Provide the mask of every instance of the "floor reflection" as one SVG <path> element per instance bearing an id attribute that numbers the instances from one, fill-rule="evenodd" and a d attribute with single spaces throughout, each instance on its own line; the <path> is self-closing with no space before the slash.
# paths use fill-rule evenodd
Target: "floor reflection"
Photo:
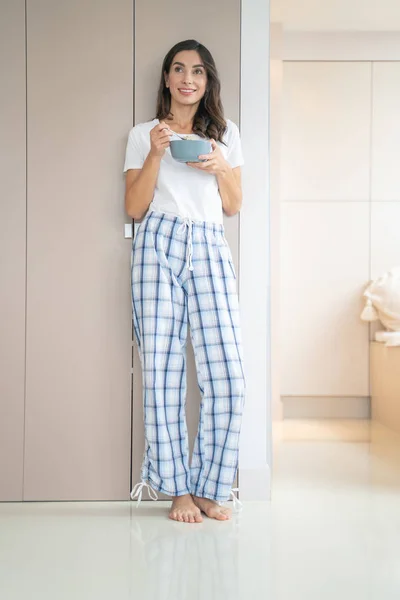
<path id="1" fill-rule="evenodd" d="M 175 523 L 162 516 L 159 509 L 154 519 L 140 517 L 140 507 L 136 512 L 134 508 L 131 523 L 132 544 L 134 564 L 132 570 L 134 577 L 146 580 L 146 594 L 147 600 L 176 600 L 182 598 L 194 600 L 219 600 L 224 597 L 233 600 L 239 600 L 238 566 L 239 540 L 239 517 L 235 516 L 229 523 L 211 523 L 193 524 Z M 143 570 L 138 574 L 138 558 Z M 135 580 L 131 588 L 135 589 Z"/>
<path id="2" fill-rule="evenodd" d="M 165 509 L 161 504 L 153 508 L 132 508 L 131 519 L 131 538 L 132 578 L 131 591 L 138 589 L 145 593 L 148 600 L 220 600 L 224 598 L 231 600 L 243 600 L 249 598 L 249 587 L 252 577 L 258 581 L 257 592 L 266 591 L 267 580 L 266 573 L 268 569 L 265 562 L 263 574 L 259 570 L 260 562 L 267 561 L 267 555 L 261 552 L 260 558 L 249 563 L 248 558 L 251 554 L 251 549 L 259 551 L 263 541 L 255 539 L 263 533 L 263 526 L 253 530 L 249 539 L 250 530 L 246 521 L 252 517 L 237 513 L 229 522 L 216 522 L 205 517 L 202 524 L 175 523 L 167 518 L 169 504 L 165 502 Z"/>

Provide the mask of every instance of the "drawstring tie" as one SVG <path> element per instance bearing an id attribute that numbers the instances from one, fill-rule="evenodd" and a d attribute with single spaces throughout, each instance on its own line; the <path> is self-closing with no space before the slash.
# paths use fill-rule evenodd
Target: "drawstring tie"
<path id="1" fill-rule="evenodd" d="M 137 483 L 132 490 L 130 496 L 133 501 L 135 498 L 139 498 L 136 506 L 139 507 L 139 505 L 142 499 L 142 494 L 144 486 L 148 489 L 148 493 L 150 497 L 153 501 L 157 501 L 158 500 L 158 496 L 156 492 L 152 489 L 148 483 L 144 481 L 140 481 L 142 482 Z"/>
<path id="2" fill-rule="evenodd" d="M 233 502 L 233 507 L 235 512 L 241 512 L 243 508 L 243 504 L 242 503 L 235 494 L 234 491 L 239 492 L 239 488 L 232 488 L 230 492 L 230 497 L 232 498 Z"/>
<path id="3" fill-rule="evenodd" d="M 192 257 L 193 255 L 193 243 L 192 239 L 193 229 L 193 222 L 189 217 L 185 217 L 181 225 L 178 229 L 178 233 L 184 233 L 186 227 L 188 227 L 187 255 L 187 260 L 186 264 L 189 270 L 193 271 Z"/>
<path id="4" fill-rule="evenodd" d="M 230 498 L 232 498 L 233 502 L 233 509 L 235 513 L 241 512 L 243 510 L 243 506 L 242 502 L 238 499 L 234 492 L 239 492 L 239 488 L 232 488 L 230 492 Z M 217 502 L 218 505 L 221 506 L 223 505 L 223 502 Z"/>

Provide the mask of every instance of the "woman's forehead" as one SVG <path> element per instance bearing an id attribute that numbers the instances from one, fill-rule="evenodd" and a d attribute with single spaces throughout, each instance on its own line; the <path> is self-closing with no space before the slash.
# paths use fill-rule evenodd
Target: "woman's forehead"
<path id="1" fill-rule="evenodd" d="M 172 63 L 179 62 L 187 66 L 203 65 L 204 64 L 198 52 L 194 50 L 185 50 L 177 53 L 174 57 Z"/>

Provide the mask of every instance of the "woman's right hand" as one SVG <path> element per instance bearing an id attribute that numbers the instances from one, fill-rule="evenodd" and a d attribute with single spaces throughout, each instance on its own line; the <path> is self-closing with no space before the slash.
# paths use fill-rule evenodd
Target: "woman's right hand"
<path id="1" fill-rule="evenodd" d="M 173 134 L 170 129 L 168 125 L 163 121 L 162 121 L 154 127 L 150 132 L 150 137 L 151 145 L 150 154 L 155 157 L 162 157 L 164 154 L 166 149 L 170 144 L 170 138 Z"/>

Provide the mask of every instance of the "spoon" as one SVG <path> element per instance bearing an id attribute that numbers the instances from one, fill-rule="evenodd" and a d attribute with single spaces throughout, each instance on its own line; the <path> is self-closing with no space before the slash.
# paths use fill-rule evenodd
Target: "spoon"
<path id="1" fill-rule="evenodd" d="M 175 132 L 171 130 L 170 130 L 173 134 L 174 135 L 181 139 L 182 140 L 187 141 L 187 138 L 182 136 L 183 135 L 178 134 Z M 163 130 L 167 129 L 169 128 L 165 128 Z"/>

